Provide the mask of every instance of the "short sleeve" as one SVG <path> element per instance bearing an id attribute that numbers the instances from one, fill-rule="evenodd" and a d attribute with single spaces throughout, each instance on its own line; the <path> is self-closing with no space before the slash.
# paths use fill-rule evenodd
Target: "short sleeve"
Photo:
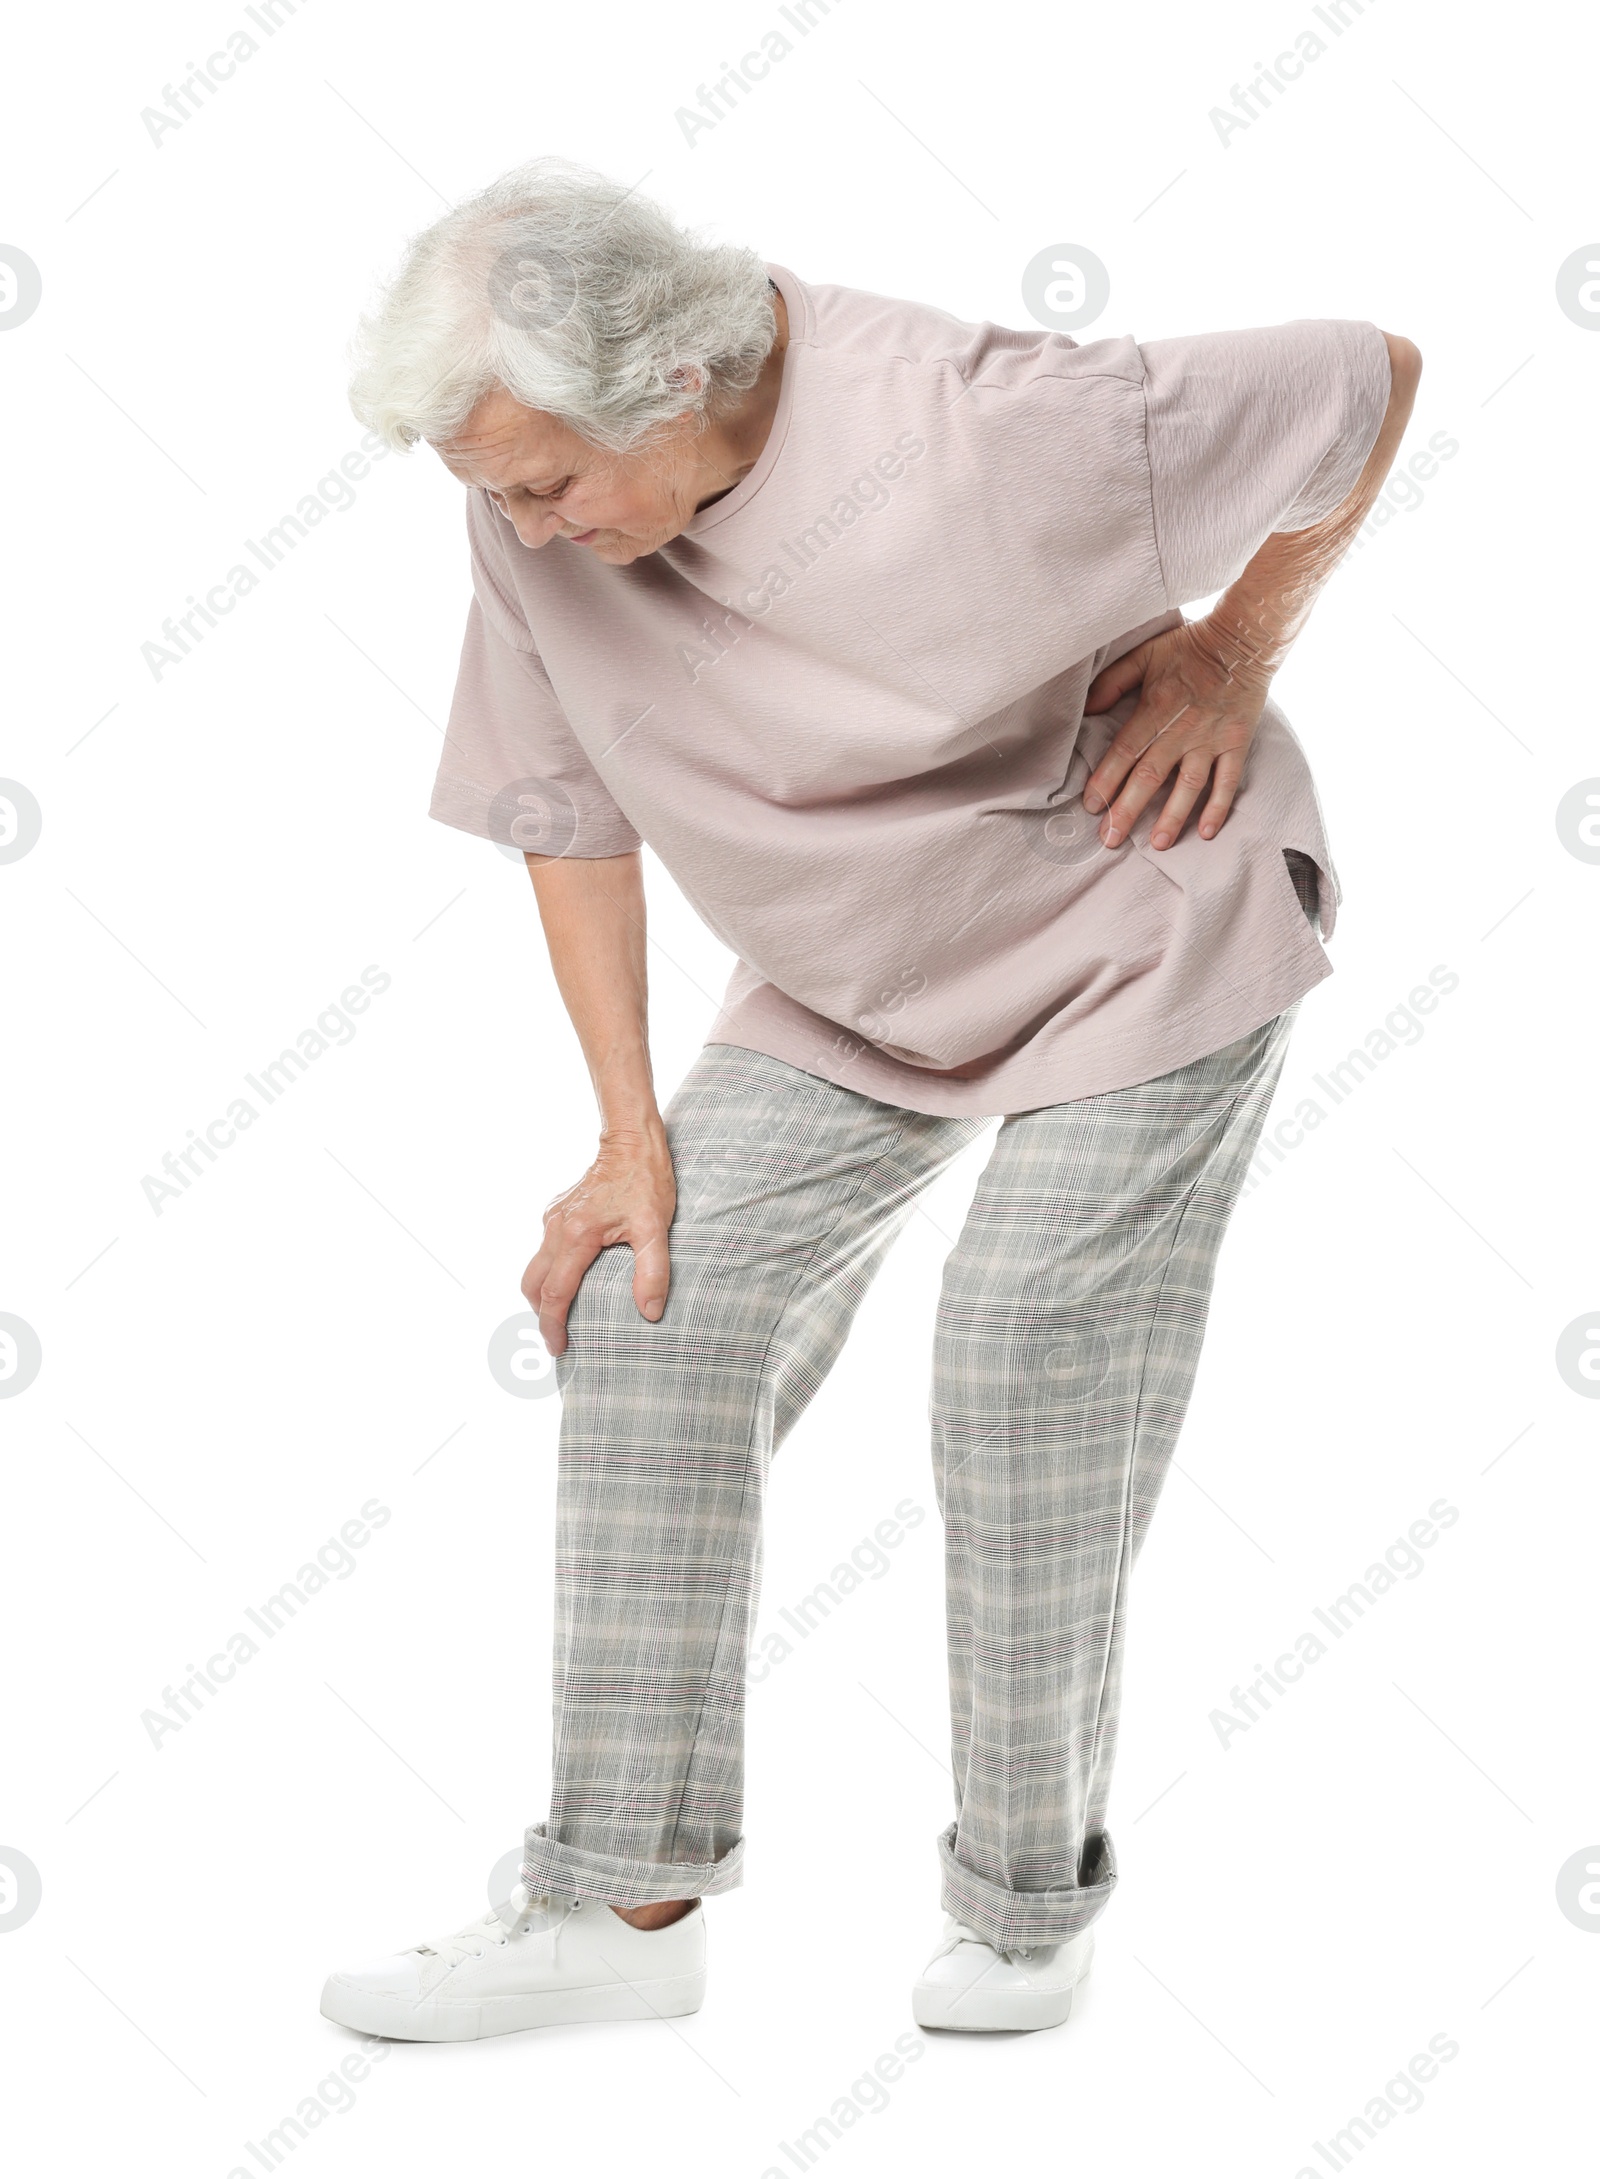
<path id="1" fill-rule="evenodd" d="M 579 744 L 562 710 L 515 595 L 502 554 L 475 493 L 468 493 L 468 520 L 474 589 L 430 815 L 477 836 L 534 854 L 596 858 L 633 852 L 641 838 L 613 800 Z"/>
<path id="2" fill-rule="evenodd" d="M 1169 608 L 1222 589 L 1234 579 L 1268 535 L 1307 528 L 1330 514 L 1353 489 L 1380 430 L 1390 395 L 1389 349 L 1382 333 L 1368 321 L 1303 320 L 1272 327 L 1141 343 L 1154 527 Z"/>

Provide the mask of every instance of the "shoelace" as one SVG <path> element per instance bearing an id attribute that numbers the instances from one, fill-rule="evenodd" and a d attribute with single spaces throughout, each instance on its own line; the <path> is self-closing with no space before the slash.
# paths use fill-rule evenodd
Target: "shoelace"
<path id="1" fill-rule="evenodd" d="M 1029 1960 L 1034 1947 L 998 1947 L 967 1926 L 955 1923 L 950 1934 L 940 1945 L 932 1957 L 939 1958 L 952 1952 L 964 1943 L 977 1943 L 996 1953 L 1001 1960 L 1009 1964 Z"/>
<path id="2" fill-rule="evenodd" d="M 490 1947 L 506 1943 L 512 1935 L 550 1935 L 553 1957 L 557 1956 L 560 1932 L 578 1901 L 531 1896 L 525 1885 L 519 1882 L 508 1901 L 513 1916 L 508 1926 L 496 1909 L 447 1936 L 410 1948 L 419 1953 L 438 1957 L 451 1969 L 468 1957 L 481 1957 Z"/>

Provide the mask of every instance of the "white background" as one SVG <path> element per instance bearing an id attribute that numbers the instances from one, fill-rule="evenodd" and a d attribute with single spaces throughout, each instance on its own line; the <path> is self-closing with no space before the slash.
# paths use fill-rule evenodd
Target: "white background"
<path id="1" fill-rule="evenodd" d="M 1296 2173 L 1436 2035 L 1460 2049 L 1356 2159 L 1395 2173 L 1540 2168 L 1586 2139 L 1600 1937 L 1558 1909 L 1557 1869 L 1599 1839 L 1592 1624 L 1597 1409 L 1557 1373 L 1558 1335 L 1600 1308 L 1591 1138 L 1597 867 L 1562 847 L 1555 806 L 1600 767 L 1591 666 L 1596 334 L 1557 309 L 1556 268 L 1594 238 L 1592 46 L 1566 21 L 1373 4 L 1337 38 L 1304 0 L 1247 8 L 935 12 L 897 0 L 840 0 L 737 113 L 687 145 L 674 110 L 781 17 L 771 4 L 562 12 L 467 0 L 441 13 L 309 0 L 188 123 L 152 144 L 140 111 L 249 18 L 234 4 L 26 14 L 11 31 L 3 232 L 41 268 L 43 303 L 0 341 L 8 435 L 6 775 L 40 802 L 40 844 L 1 871 L 8 1059 L 2 1308 L 38 1332 L 44 1366 L 3 1416 L 4 1770 L 0 1839 L 42 1872 L 40 1909 L 0 1939 L 1 2125 L 30 2171 L 71 2131 L 76 2169 L 225 2177 L 355 2046 L 316 2013 L 322 1976 L 481 1912 L 487 1871 L 545 1808 L 550 1528 L 558 1401 L 508 1398 L 485 1367 L 549 1198 L 591 1154 L 592 1108 L 517 863 L 424 817 L 468 599 L 460 490 L 429 455 L 390 459 L 159 682 L 140 651 L 358 443 L 344 399 L 344 344 L 371 283 L 447 204 L 537 151 L 579 157 L 798 272 L 1022 324 L 1021 268 L 1052 243 L 1088 245 L 1112 274 L 1102 332 L 1143 338 L 1307 316 L 1361 316 L 1418 341 L 1426 370 L 1406 453 L 1443 431 L 1460 450 L 1339 572 L 1275 690 L 1313 757 L 1347 894 L 1330 979 L 1306 1000 L 1277 1110 L 1285 1115 L 1438 964 L 1460 979 L 1430 1020 L 1243 1201 L 1229 1239 L 1194 1409 L 1136 1581 L 1114 1828 L 1123 1874 L 1091 1985 L 1059 2035 L 929 2039 L 879 2110 L 818 2155 L 828 2169 Z M 948 1820 L 939 1549 L 924 1436 L 931 1309 L 982 1147 L 928 1196 L 774 1474 L 764 1628 L 908 1495 L 930 1517 L 752 1699 L 748 1886 L 710 1909 L 713 1982 L 696 2018 L 392 2052 L 285 2160 L 298 2172 L 496 2169 L 762 2173 L 910 2028 L 908 1984 L 938 1934 L 934 1835 Z M 1222 1746 L 1210 1716 L 1441 1497 L 1460 1519 L 1270 1713 Z M 157 1750 L 140 1718 L 372 1498 L 392 1516 L 298 1618 Z M 141 1185 L 371 963 L 392 979 L 356 1027 L 157 1215 Z M 664 1092 L 692 1060 L 729 961 L 652 867 L 655 1060 Z M 1277 105 L 1223 146 L 1208 111 L 1307 26 L 1328 46 Z"/>

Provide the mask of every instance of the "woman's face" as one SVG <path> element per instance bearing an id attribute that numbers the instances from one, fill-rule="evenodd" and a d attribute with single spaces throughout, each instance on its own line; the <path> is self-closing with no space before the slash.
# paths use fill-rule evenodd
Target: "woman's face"
<path id="1" fill-rule="evenodd" d="M 618 456 L 598 450 L 550 415 L 526 408 L 500 388 L 478 403 L 460 435 L 435 447 L 449 471 L 467 486 L 485 488 L 528 548 L 541 549 L 555 538 L 592 552 L 600 559 L 618 566 L 650 553 L 680 533 L 706 498 L 729 488 L 732 478 L 720 482 L 705 468 L 706 438 L 684 428 L 656 435 L 648 449 Z"/>

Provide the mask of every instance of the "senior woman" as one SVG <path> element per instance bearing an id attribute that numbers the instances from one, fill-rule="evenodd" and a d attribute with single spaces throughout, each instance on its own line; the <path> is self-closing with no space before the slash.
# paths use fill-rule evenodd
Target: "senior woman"
<path id="1" fill-rule="evenodd" d="M 601 1118 L 595 1162 L 551 1207 L 524 1282 L 564 1393 L 556 1518 L 553 1797 L 528 1835 L 514 1909 L 327 1983 L 323 2012 L 355 2029 L 413 2039 L 466 2039 L 544 2023 L 689 2013 L 704 1991 L 703 1901 L 742 1880 L 742 1714 L 770 1459 L 833 1362 L 866 1286 L 922 1189 L 995 1118 L 1003 1123 L 944 1274 L 933 1347 L 932 1461 L 945 1538 L 954 1818 L 938 1840 L 945 1932 L 912 1995 L 918 2022 L 953 2029 L 1036 2028 L 1064 2021 L 1117 1875 L 1107 1819 L 1129 1582 L 1190 1394 L 1219 1245 L 1278 1077 L 1298 999 L 1324 975 L 1338 892 L 1309 769 L 1267 685 L 1383 481 L 1412 406 L 1418 351 L 1363 321 L 1318 321 L 1152 342 L 1012 330 L 797 275 L 687 234 L 641 196 L 559 162 L 534 161 L 424 232 L 365 326 L 352 404 L 395 447 L 426 441 L 464 486 L 474 592 L 432 814 L 525 853 L 557 983 L 588 1063 Z M 663 1116 L 651 1085 L 641 841 L 738 959 L 724 1005 Z M 891 1848 L 840 1787 L 867 1866 Z"/>

